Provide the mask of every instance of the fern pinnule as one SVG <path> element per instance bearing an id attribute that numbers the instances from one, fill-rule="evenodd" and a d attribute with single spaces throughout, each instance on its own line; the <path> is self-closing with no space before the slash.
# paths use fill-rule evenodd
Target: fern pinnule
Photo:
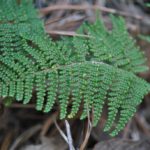
<path id="1" fill-rule="evenodd" d="M 24 83 L 24 91 L 23 104 L 25 104 L 29 103 L 31 98 L 32 98 L 32 93 L 34 82 L 34 75 L 28 74 L 29 75 L 25 78 Z"/>
<path id="2" fill-rule="evenodd" d="M 75 115 L 78 113 L 82 100 L 82 95 L 81 86 L 82 86 L 81 79 L 82 81 L 81 67 L 80 69 L 76 67 L 72 67 L 71 70 L 71 81 L 70 81 L 72 100 L 71 98 L 72 102 L 71 111 L 69 115 L 68 114 L 68 118 L 72 118 L 76 116 Z"/>
<path id="3" fill-rule="evenodd" d="M 16 74 L 17 75 L 19 76 L 24 74 L 25 70 L 25 69 L 21 63 L 20 62 L 16 62 L 15 58 L 14 60 L 12 56 L 11 58 L 11 54 L 10 56 L 8 55 L 4 57 L 3 62 L 4 64 L 8 66 L 9 69 L 9 66 L 11 70 L 12 69 Z"/>
<path id="4" fill-rule="evenodd" d="M 9 85 L 9 89 L 8 96 L 11 97 L 15 97 L 16 89 L 15 81 L 11 81 Z"/>
<path id="5" fill-rule="evenodd" d="M 14 72 L 7 68 L 7 66 L 1 66 L 0 70 L 1 74 L 0 72 L 0 78 L 1 82 L 4 82 L 5 83 L 14 79 L 15 75 Z"/>
<path id="6" fill-rule="evenodd" d="M 8 86 L 4 83 L 2 81 L 1 86 L 2 84 L 1 89 L 2 87 L 1 92 L 1 96 L 3 97 L 7 97 L 8 95 L 8 90 L 9 92 Z"/>
<path id="7" fill-rule="evenodd" d="M 16 100 L 18 101 L 22 101 L 23 100 L 24 90 L 24 81 L 21 79 L 20 79 L 16 81 Z"/>
<path id="8" fill-rule="evenodd" d="M 19 63 L 20 64 L 23 69 L 24 67 L 25 72 L 27 71 L 31 71 L 30 72 L 36 69 L 33 67 L 32 60 L 31 60 L 25 55 L 24 54 L 26 53 L 16 52 L 16 53 L 10 54 L 9 57 L 13 58 L 14 61 Z"/>
<path id="9" fill-rule="evenodd" d="M 54 71 L 53 72 L 49 72 L 48 75 L 47 80 L 48 78 L 48 82 L 47 85 L 48 83 L 47 90 L 47 100 L 44 108 L 44 112 L 46 112 L 46 113 L 50 111 L 51 111 L 52 108 L 55 103 L 58 91 L 57 92 L 58 88 L 58 72 Z"/>
<path id="10" fill-rule="evenodd" d="M 106 68 L 105 65 L 98 69 L 99 73 L 98 71 L 99 77 L 99 86 L 97 90 L 98 90 L 97 96 L 98 94 L 98 99 L 95 100 L 94 103 L 93 107 L 94 111 L 94 115 L 93 124 L 94 126 L 98 123 L 99 119 L 101 116 L 104 105 L 106 103 L 106 99 L 108 94 L 108 90 L 109 91 L 115 77 L 115 71 L 112 69 L 109 70 L 109 68 Z"/>
<path id="11" fill-rule="evenodd" d="M 90 77 L 90 66 L 92 65 L 89 65 L 85 64 L 83 68 L 83 66 L 81 67 L 82 71 L 82 80 L 81 78 L 82 82 L 81 88 L 83 99 L 84 104 L 82 113 L 80 119 L 84 119 L 88 116 L 88 112 L 89 114 L 91 110 L 90 101 L 92 101 L 91 96 L 92 98 L 91 94 L 90 83 L 91 78 Z"/>
<path id="12" fill-rule="evenodd" d="M 128 92 L 130 85 L 130 83 L 128 79 L 128 76 L 120 76 L 120 73 L 118 77 L 114 77 L 118 80 L 114 80 L 112 86 L 111 85 L 110 91 L 108 95 L 108 117 L 106 122 L 105 125 L 104 131 L 109 131 L 111 128 L 118 114 L 120 108 L 123 103 L 126 99 L 126 95 Z"/>
<path id="13" fill-rule="evenodd" d="M 29 45 L 28 44 L 26 41 L 23 46 L 24 49 L 26 53 L 32 57 L 34 65 L 39 67 L 43 69 L 45 67 L 46 59 L 45 61 L 43 54 L 42 56 L 40 51 L 39 53 L 36 48 L 32 47 Z"/>
<path id="14" fill-rule="evenodd" d="M 41 72 L 43 73 L 40 73 L 36 74 L 35 80 L 36 86 L 37 95 L 36 108 L 39 112 L 40 111 L 43 109 L 44 105 L 44 100 L 46 93 L 46 78 L 45 73 Z"/>
<path id="15" fill-rule="evenodd" d="M 69 73 L 70 75 L 70 70 L 67 68 L 63 68 L 65 69 L 60 70 L 59 75 L 59 88 L 58 86 L 59 90 L 59 93 L 58 98 L 60 105 L 60 118 L 63 119 L 66 117 L 67 113 L 67 108 L 69 100 L 70 94 L 70 78 Z"/>

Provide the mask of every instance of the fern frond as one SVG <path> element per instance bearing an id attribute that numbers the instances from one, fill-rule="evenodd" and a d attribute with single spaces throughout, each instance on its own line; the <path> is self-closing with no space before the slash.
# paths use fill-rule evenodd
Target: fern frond
<path id="1" fill-rule="evenodd" d="M 22 0 L 20 4 L 15 0 L 1 0 L 0 3 L 0 81 L 0 95 L 2 98 L 9 97 L 14 97 L 17 101 L 21 101 L 25 104 L 29 103 L 32 97 L 32 90 L 35 89 L 37 97 L 36 98 L 36 109 L 40 111 L 49 112 L 57 100 L 60 105 L 60 118 L 63 119 L 67 117 L 72 119 L 78 113 L 80 108 L 82 108 L 80 119 L 85 119 L 91 112 L 93 115 L 93 125 L 96 126 L 103 112 L 104 105 L 108 106 L 108 118 L 106 122 L 104 130 L 108 132 L 113 136 L 123 129 L 128 120 L 134 115 L 136 108 L 141 102 L 142 98 L 150 91 L 150 85 L 145 81 L 136 76 L 135 74 L 146 70 L 144 55 L 135 44 L 135 42 L 129 35 L 125 26 L 125 21 L 121 18 L 111 17 L 113 26 L 113 30 L 109 30 L 105 27 L 104 23 L 98 20 L 93 24 L 84 24 L 78 31 L 83 34 L 86 33 L 88 38 L 79 37 L 65 38 L 58 42 L 54 42 L 48 37 L 44 31 L 43 23 L 37 18 L 35 9 L 34 9 L 31 1 Z M 69 113 L 68 106 L 72 106 Z M 113 126 L 115 121 L 117 123 L 116 127 Z M 83 109 L 81 106 L 83 103 Z"/>
<path id="2" fill-rule="evenodd" d="M 91 56 L 91 60 L 98 61 L 102 61 L 115 66 L 134 73 L 137 73 L 145 71 L 149 68 L 145 66 L 145 62 L 146 60 L 144 56 L 143 51 L 142 53 L 136 45 L 135 47 L 135 42 L 128 33 L 123 18 L 119 18 L 112 16 L 111 15 L 112 24 L 113 22 L 113 27 L 112 31 L 107 30 L 102 22 L 98 20 L 93 24 L 92 25 L 87 24 L 83 26 L 85 31 L 91 38 L 83 40 L 81 37 L 78 37 L 79 43 L 80 45 L 85 45 L 85 44 L 89 46 L 87 53 L 91 52 L 93 55 Z M 79 33 L 84 33 L 79 30 Z M 82 44 L 81 43 L 82 40 Z"/>

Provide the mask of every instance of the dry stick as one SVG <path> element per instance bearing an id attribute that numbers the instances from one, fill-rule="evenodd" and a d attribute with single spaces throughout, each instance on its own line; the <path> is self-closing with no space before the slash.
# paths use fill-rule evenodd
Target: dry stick
<path id="1" fill-rule="evenodd" d="M 88 142 L 89 138 L 91 134 L 92 128 L 92 124 L 90 120 L 90 117 L 88 105 L 87 106 L 88 121 L 88 125 L 86 135 L 84 140 L 80 148 L 80 150 L 84 150 Z"/>
<path id="2" fill-rule="evenodd" d="M 70 147 L 70 145 L 71 147 L 72 148 L 70 149 L 68 150 L 75 150 L 75 149 L 72 144 L 72 146 L 71 146 L 70 143 L 69 144 L 70 140 L 69 142 L 70 138 L 69 140 L 68 138 L 64 133 L 59 126 L 56 121 L 56 118 L 54 121 L 56 127 L 60 133 L 63 138 L 69 146 L 69 149 Z M 67 128 L 67 130 L 68 130 L 68 129 Z"/>
<path id="3" fill-rule="evenodd" d="M 147 134 L 145 135 L 150 136 L 150 132 L 148 128 L 145 127 L 143 122 L 138 114 L 136 114 L 134 118 L 138 126 L 140 127 L 144 134 Z"/>
<path id="4" fill-rule="evenodd" d="M 53 5 L 49 6 L 45 8 L 40 9 L 40 12 L 44 14 L 47 14 L 52 11 L 63 10 L 75 10 L 77 11 L 81 10 L 85 11 L 89 9 L 97 10 L 101 10 L 101 11 L 109 13 L 123 15 L 121 16 L 131 17 L 135 19 L 141 20 L 145 17 L 143 16 L 137 15 L 133 15 L 129 13 L 121 11 L 116 10 L 114 9 L 101 6 L 96 6 L 80 5 Z M 60 35 L 73 36 L 81 37 L 92 38 L 88 35 L 77 34 L 76 32 L 69 31 L 65 31 L 51 30 L 46 30 L 47 33 L 56 35 Z"/>
<path id="5" fill-rule="evenodd" d="M 52 11 L 63 10 L 78 10 L 76 11 L 82 10 L 84 11 L 89 9 L 98 10 L 109 13 L 122 15 L 123 16 L 130 17 L 140 20 L 144 18 L 144 16 L 137 15 L 133 15 L 130 13 L 125 12 L 116 10 L 111 8 L 109 8 L 102 6 L 95 5 L 91 6 L 85 5 L 51 5 L 45 8 L 40 9 L 40 12 L 44 14 L 47 14 Z"/>
<path id="6" fill-rule="evenodd" d="M 13 139 L 14 139 L 14 135 L 13 131 L 9 131 L 11 132 L 8 132 L 4 138 L 4 139 L 0 147 L 1 150 L 8 150 L 11 144 Z"/>
<path id="7" fill-rule="evenodd" d="M 130 120 L 124 130 L 123 135 L 123 139 L 127 140 L 129 135 L 130 129 L 130 128 L 132 121 Z"/>
<path id="8" fill-rule="evenodd" d="M 42 126 L 38 124 L 39 125 L 37 125 L 33 127 L 32 127 L 26 131 L 21 134 L 14 142 L 9 150 L 15 150 L 24 143 L 36 133 L 40 131 Z"/>
<path id="9" fill-rule="evenodd" d="M 35 105 L 33 104 L 25 104 L 27 105 L 15 103 L 11 105 L 10 108 L 16 108 L 27 109 L 31 109 L 35 108 Z"/>
<path id="10" fill-rule="evenodd" d="M 58 115 L 58 112 L 56 112 L 50 116 L 45 122 L 43 125 L 42 130 L 41 128 L 41 133 L 40 134 L 42 137 L 45 136 L 48 131 L 50 127 L 54 122 L 54 119 L 55 121 Z"/>
<path id="11" fill-rule="evenodd" d="M 72 36 L 83 37 L 88 38 L 92 38 L 92 36 L 80 34 L 75 33 L 77 32 L 71 31 L 65 31 L 51 30 L 47 30 L 45 31 L 49 34 L 60 35 Z"/>
<path id="12" fill-rule="evenodd" d="M 61 129 L 57 123 L 55 119 L 54 122 L 54 123 L 56 127 L 65 141 L 68 143 L 68 141 L 67 137 Z"/>
<path id="13" fill-rule="evenodd" d="M 68 140 L 69 150 L 74 150 L 73 146 L 73 142 L 70 129 L 70 126 L 67 120 L 65 120 L 66 129 Z"/>

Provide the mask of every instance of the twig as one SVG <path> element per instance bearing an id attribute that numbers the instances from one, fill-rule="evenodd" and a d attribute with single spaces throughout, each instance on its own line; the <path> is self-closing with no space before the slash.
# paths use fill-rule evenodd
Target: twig
<path id="1" fill-rule="evenodd" d="M 25 104 L 27 105 L 15 103 L 11 105 L 10 108 L 16 108 L 27 109 L 31 109 L 35 108 L 35 105 L 33 104 Z"/>
<path id="2" fill-rule="evenodd" d="M 141 119 L 140 115 L 136 114 L 134 118 L 136 123 L 138 126 L 142 131 L 145 135 L 150 136 L 150 132 L 148 128 L 147 126 L 146 128 L 146 124 L 145 120 Z"/>
<path id="3" fill-rule="evenodd" d="M 64 133 L 60 128 L 55 119 L 54 121 L 55 125 L 58 130 L 65 141 L 68 143 L 68 141 L 67 137 Z"/>
<path id="4" fill-rule="evenodd" d="M 43 136 L 41 137 L 45 136 L 48 131 L 50 127 L 54 122 L 54 120 L 56 120 L 58 113 L 59 112 L 56 112 L 50 116 L 45 122 L 43 125 L 40 135 Z"/>
<path id="5" fill-rule="evenodd" d="M 58 130 L 63 138 L 69 146 L 70 149 L 68 150 L 75 150 L 75 149 L 71 143 L 72 143 L 71 140 L 72 142 L 71 138 L 72 139 L 70 135 L 72 134 L 70 133 L 68 133 L 67 132 L 67 136 L 64 134 L 64 133 L 60 128 L 55 119 L 54 121 L 55 125 Z M 68 123 L 66 127 L 67 129 L 68 130 L 70 130 L 70 127 L 68 128 Z M 68 136 L 67 138 L 68 135 L 68 134 L 69 134 L 69 138 Z M 66 131 L 69 132 L 70 132 L 70 131 Z M 65 121 L 65 123 L 66 123 L 66 122 Z"/>
<path id="6" fill-rule="evenodd" d="M 92 36 L 80 34 L 75 33 L 77 32 L 69 31 L 61 31 L 55 30 L 57 31 L 53 30 L 47 30 L 45 31 L 49 34 L 60 35 L 73 36 L 81 37 L 92 38 Z"/>
<path id="7" fill-rule="evenodd" d="M 32 127 L 20 135 L 15 141 L 11 147 L 10 150 L 15 150 L 30 138 L 36 133 L 40 130 L 41 130 L 42 125 L 41 127 L 41 125 L 37 125 L 33 127 Z"/>
<path id="8" fill-rule="evenodd" d="M 123 135 L 123 139 L 126 139 L 124 140 L 128 139 L 129 134 L 130 130 L 130 128 L 132 121 L 130 120 L 124 130 Z"/>
<path id="9" fill-rule="evenodd" d="M 140 20 L 144 18 L 144 16 L 137 15 L 133 15 L 130 13 L 125 12 L 116 10 L 111 8 L 109 8 L 102 6 L 95 5 L 91 6 L 87 5 L 51 5 L 45 8 L 40 9 L 40 12 L 44 14 L 47 14 L 52 11 L 63 10 L 73 10 L 77 11 L 81 10 L 85 11 L 89 9 L 96 10 L 98 10 L 109 13 L 122 15 L 123 16 L 130 17 Z"/>
<path id="10" fill-rule="evenodd" d="M 73 150 L 74 149 L 73 146 L 73 142 L 70 129 L 70 126 L 67 120 L 65 120 L 66 129 L 68 140 L 69 150 Z"/>
<path id="11" fill-rule="evenodd" d="M 87 127 L 88 125 L 86 135 L 84 140 L 80 148 L 80 150 L 84 150 L 88 142 L 89 138 L 91 134 L 92 128 L 92 124 L 90 120 L 90 115 L 88 107 L 88 104 L 87 107 L 88 119 L 88 123 Z"/>
<path id="12" fill-rule="evenodd" d="M 0 147 L 1 150 L 8 150 L 11 144 L 14 137 L 14 131 L 8 131 L 8 132 L 4 138 L 4 139 Z"/>

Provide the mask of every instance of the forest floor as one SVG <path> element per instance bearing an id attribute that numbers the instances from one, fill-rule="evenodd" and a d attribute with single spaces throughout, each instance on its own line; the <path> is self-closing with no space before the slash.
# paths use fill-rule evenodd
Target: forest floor
<path id="1" fill-rule="evenodd" d="M 105 117 L 100 122 L 97 127 L 93 128 L 90 132 L 88 129 L 88 120 L 82 121 L 76 119 L 72 120 L 68 120 L 68 122 L 58 120 L 58 107 L 56 106 L 52 113 L 46 114 L 37 112 L 35 109 L 34 102 L 30 104 L 26 105 L 15 103 L 7 109 L 0 103 L 0 150 L 67 150 L 68 146 L 64 139 L 66 132 L 66 126 L 69 121 L 70 131 L 72 135 L 73 144 L 76 149 L 84 150 L 150 150 L 150 93 L 144 99 L 137 112 L 130 122 L 129 122 L 124 130 L 119 135 L 114 138 L 111 137 L 102 131 L 102 127 Z M 39 16 L 45 21 L 45 30 L 54 40 L 58 40 L 62 35 L 67 36 L 76 36 L 75 32 L 84 21 L 94 22 L 96 18 L 96 11 L 101 12 L 101 20 L 102 18 L 109 28 L 111 25 L 109 18 L 110 13 L 123 16 L 126 20 L 128 29 L 132 36 L 137 39 L 137 43 L 145 53 L 148 65 L 150 68 L 150 44 L 138 38 L 140 34 L 150 35 L 150 6 L 145 4 L 150 0 L 79 0 L 36 0 L 35 5 L 39 12 Z M 150 71 L 139 75 L 140 76 L 150 82 Z M 61 132 L 65 133 L 61 134 Z"/>

